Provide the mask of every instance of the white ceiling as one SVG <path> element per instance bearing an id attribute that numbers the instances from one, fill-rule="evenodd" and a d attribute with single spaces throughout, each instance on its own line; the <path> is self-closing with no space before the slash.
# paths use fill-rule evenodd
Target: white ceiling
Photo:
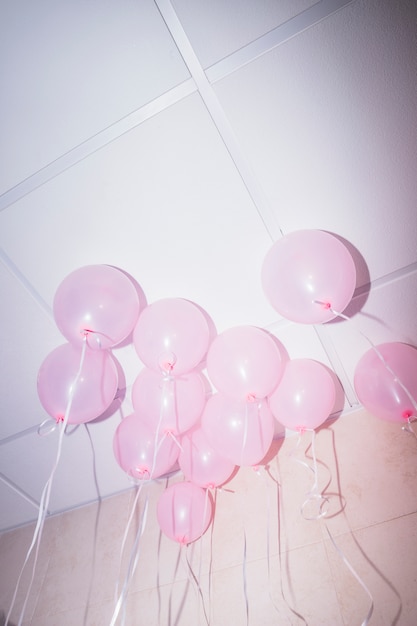
<path id="1" fill-rule="evenodd" d="M 38 366 L 52 349 L 65 341 L 55 326 L 51 308 L 55 290 L 66 275 L 82 265 L 105 263 L 122 268 L 139 281 L 149 303 L 164 297 L 185 297 L 201 305 L 213 319 L 218 331 L 245 323 L 268 328 L 284 343 L 291 357 L 313 358 L 333 367 L 344 386 L 336 408 L 346 414 L 358 404 L 351 384 L 356 363 L 368 346 L 357 328 L 376 341 L 403 340 L 417 345 L 417 170 L 417 13 L 414 2 L 383 0 L 222 0 L 37 0 L 6 0 L 0 22 L 0 60 L 2 73 L 0 199 L 1 274 L 0 529 L 12 528 L 36 518 L 39 498 L 56 454 L 57 434 L 39 438 L 36 427 L 47 417 L 36 394 Z M 273 240 L 300 228 L 323 229 L 345 238 L 359 271 L 356 297 L 348 310 L 355 320 L 312 327 L 282 321 L 267 302 L 259 281 L 262 262 Z M 112 454 L 112 436 L 121 417 L 131 411 L 129 392 L 121 408 L 108 418 L 76 429 L 66 437 L 50 503 L 50 512 L 62 511 L 130 487 Z M 113 351 L 124 369 L 128 391 L 142 366 L 132 345 Z"/>

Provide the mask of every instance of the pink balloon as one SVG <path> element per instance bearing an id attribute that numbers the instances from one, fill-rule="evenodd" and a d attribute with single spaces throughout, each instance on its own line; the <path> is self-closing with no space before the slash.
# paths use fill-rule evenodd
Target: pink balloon
<path id="1" fill-rule="evenodd" d="M 274 434 L 274 419 L 266 401 L 256 402 L 250 402 L 238 401 L 222 393 L 217 393 L 209 398 L 202 415 L 201 426 L 209 442 L 217 452 L 237 465 L 244 466 L 251 466 L 256 465 L 264 458 L 270 447 Z"/>
<path id="2" fill-rule="evenodd" d="M 273 338 L 265 331 L 259 328 L 251 326 L 242 326 L 229 329 L 216 337 L 210 346 L 207 356 L 207 371 L 210 379 L 216 389 L 238 400 L 245 400 L 262 399 L 272 392 L 280 380 L 283 370 L 283 364 L 280 351 Z"/>
<path id="3" fill-rule="evenodd" d="M 186 479 L 199 486 L 205 488 L 211 488 L 223 484 L 229 480 L 235 469 L 235 463 L 227 458 L 220 455 L 210 444 L 204 431 L 200 427 L 192 429 L 181 437 L 181 449 L 178 460 L 180 468 L 184 474 Z"/>
<path id="4" fill-rule="evenodd" d="M 168 298 L 153 303 L 147 306 L 140 315 L 134 331 L 133 339 L 136 350 L 141 360 L 147 367 L 156 371 L 165 371 L 177 376 L 192 370 L 204 359 L 209 343 L 209 327 L 205 317 L 198 307 L 187 300 L 179 298 Z"/>
<path id="5" fill-rule="evenodd" d="M 175 464 L 178 458 L 179 449 L 175 441 L 168 435 L 156 433 L 135 414 L 131 414 L 122 420 L 116 430 L 113 441 L 113 451 L 118 464 L 130 477 L 147 480 L 157 478 L 169 472 Z"/>
<path id="6" fill-rule="evenodd" d="M 108 349 L 122 342 L 133 329 L 138 317 L 140 308 L 139 299 L 135 286 L 123 272 L 113 267 L 106 265 L 89 265 L 75 270 L 64 279 L 57 289 L 54 299 L 53 308 L 55 320 L 59 329 L 68 341 L 77 345 L 81 344 L 86 330 L 88 333 L 88 344 L 91 349 Z"/>
<path id="7" fill-rule="evenodd" d="M 187 545 L 202 536 L 207 529 L 211 521 L 213 513 L 213 505 L 210 493 L 203 489 L 189 482 L 181 482 L 172 485 L 165 490 L 160 497 L 157 506 L 157 519 L 162 532 L 171 539 L 183 545 Z"/>
<path id="8" fill-rule="evenodd" d="M 413 346 L 399 342 L 392 342 L 379 345 L 367 351 L 361 358 L 356 367 L 354 377 L 354 386 L 359 400 L 368 411 L 380 419 L 399 423 L 404 422 L 410 417 L 417 416 L 416 406 L 417 398 L 417 349 Z"/>
<path id="9" fill-rule="evenodd" d="M 269 398 L 269 404 L 274 417 L 283 425 L 293 430 L 315 429 L 326 421 L 334 407 L 336 396 L 335 385 L 331 375 L 321 363 L 308 359 L 296 359 L 290 361 L 286 364 L 283 376 L 279 385 Z"/>
<path id="10" fill-rule="evenodd" d="M 326 322 L 335 317 L 331 309 L 341 313 L 351 301 L 356 284 L 356 270 L 354 262 L 347 248 L 334 236 L 326 232 L 318 230 L 301 230 L 292 233 L 275 242 L 267 254 L 262 267 L 262 284 L 265 294 L 276 311 L 285 318 L 299 323 L 314 324 Z"/>
<path id="11" fill-rule="evenodd" d="M 118 375 L 115 362 L 108 352 L 86 350 L 82 364 L 81 374 L 77 379 L 82 357 L 82 348 L 69 344 L 63 344 L 51 352 L 42 363 L 38 372 L 37 387 L 39 398 L 46 412 L 58 421 L 63 420 L 70 402 L 71 394 L 73 389 L 72 399 L 68 419 L 69 424 L 85 423 L 98 417 L 109 408 L 116 395 L 118 383 Z"/>
<path id="12" fill-rule="evenodd" d="M 195 424 L 201 416 L 206 400 L 206 392 L 202 377 L 193 371 L 178 377 L 168 376 L 145 367 L 137 377 L 134 383 L 132 391 L 132 401 L 134 409 L 147 424 L 155 430 L 159 427 L 162 432 L 169 431 L 176 435 L 185 432 Z"/>

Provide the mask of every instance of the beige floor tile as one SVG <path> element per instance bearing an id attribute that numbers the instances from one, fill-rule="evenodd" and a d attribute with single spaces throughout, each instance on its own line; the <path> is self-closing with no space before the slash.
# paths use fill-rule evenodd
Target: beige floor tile
<path id="1" fill-rule="evenodd" d="M 0 587 L 0 606 L 7 616 L 16 587 L 19 575 L 34 535 L 35 525 L 31 525 L 5 533 L 0 536 L 0 560 L 1 566 Z M 60 530 L 61 520 L 60 516 L 46 519 L 45 522 L 38 553 L 34 580 L 25 611 L 25 619 L 31 620 L 49 564 Z M 35 556 L 35 547 L 22 574 L 11 616 L 11 621 L 18 621 L 29 587 Z"/>
<path id="2" fill-rule="evenodd" d="M 61 517 L 60 531 L 57 537 L 35 611 L 35 618 L 83 607 L 89 602 L 95 604 L 113 598 L 118 564 L 118 550 L 126 521 L 128 494 L 124 494 L 115 498 L 104 500 L 98 505 L 87 506 L 67 513 Z"/>
<path id="3" fill-rule="evenodd" d="M 318 456 L 329 466 L 332 476 L 329 492 L 339 493 L 344 504 L 348 526 L 343 515 L 335 516 L 332 526 L 334 532 L 344 532 L 350 528 L 361 528 L 413 512 L 417 510 L 417 441 L 413 436 L 402 430 L 400 425 L 379 420 L 364 411 L 360 411 L 331 422 L 328 428 L 319 432 L 317 439 Z M 337 496 L 334 496 L 334 510 L 340 507 Z"/>
<path id="4" fill-rule="evenodd" d="M 307 623 L 311 626 L 342 626 L 342 621 L 323 543 L 296 549 L 282 555 L 281 563 L 277 555 L 270 558 L 269 569 L 267 558 L 250 562 L 214 573 L 213 578 L 213 594 L 214 600 L 213 611 L 214 619 L 213 624 L 246 624 L 245 583 L 248 606 L 249 626 L 271 626 L 277 624 L 303 624 Z"/>
<path id="5" fill-rule="evenodd" d="M 345 534 L 333 538 L 335 542 L 370 592 L 373 597 L 374 609 L 370 624 L 377 626 L 410 626 L 417 623 L 417 607 L 415 585 L 417 578 L 417 514 L 411 514 L 393 520 L 358 530 L 353 534 Z M 351 626 L 361 623 L 367 615 L 371 602 L 366 592 L 346 566 L 331 541 L 327 540 L 326 547 L 344 621 L 347 626 Z"/>

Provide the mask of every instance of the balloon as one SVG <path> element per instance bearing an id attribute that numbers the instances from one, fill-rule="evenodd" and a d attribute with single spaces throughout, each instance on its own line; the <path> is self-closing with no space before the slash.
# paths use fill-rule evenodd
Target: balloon
<path id="1" fill-rule="evenodd" d="M 157 519 L 162 532 L 171 539 L 183 545 L 186 545 L 194 541 L 204 534 L 210 524 L 213 512 L 213 505 L 210 493 L 203 489 L 189 482 L 182 482 L 171 485 L 161 495 L 158 501 L 157 508 Z"/>
<path id="2" fill-rule="evenodd" d="M 73 393 L 68 419 L 69 424 L 85 423 L 98 417 L 110 406 L 116 395 L 118 383 L 118 375 L 116 365 L 110 354 L 105 351 L 93 351 L 86 349 L 82 364 L 80 377 L 76 378 L 80 368 L 82 353 L 82 348 L 69 344 L 63 344 L 51 352 L 42 363 L 38 372 L 37 387 L 39 398 L 46 412 L 58 421 L 63 420 L 70 402 L 71 394 Z"/>
<path id="3" fill-rule="evenodd" d="M 216 337 L 210 346 L 207 356 L 207 371 L 210 379 L 216 389 L 238 400 L 251 400 L 265 398 L 277 386 L 283 371 L 283 365 L 280 351 L 273 338 L 265 331 L 253 326 L 242 326 L 229 329 Z"/>
<path id="4" fill-rule="evenodd" d="M 199 426 L 182 435 L 181 440 L 181 449 L 178 460 L 180 468 L 184 474 L 186 479 L 199 486 L 205 488 L 212 488 L 228 481 L 235 470 L 235 463 L 227 458 L 222 456 L 211 446 L 205 433 Z"/>
<path id="5" fill-rule="evenodd" d="M 187 300 L 179 298 L 170 298 L 157 301 L 147 306 L 140 315 L 134 331 L 133 340 L 137 353 L 144 364 L 149 368 L 159 372 L 163 371 L 170 372 L 174 375 L 179 375 L 191 371 L 204 359 L 209 343 L 209 326 L 203 314 L 197 306 Z"/>
<path id="6" fill-rule="evenodd" d="M 359 400 L 368 411 L 380 419 L 399 423 L 404 422 L 411 416 L 417 416 L 416 406 L 417 392 L 417 349 L 413 346 L 399 342 L 391 342 L 382 344 L 368 350 L 359 361 L 356 367 L 354 377 L 354 386 Z"/>
<path id="7" fill-rule="evenodd" d="M 298 323 L 314 324 L 326 322 L 335 317 L 333 311 L 342 312 L 350 302 L 356 285 L 356 271 L 354 262 L 347 248 L 334 236 L 326 232 L 318 230 L 301 230 L 292 233 L 275 242 L 267 254 L 262 267 L 262 286 L 267 297 L 274 309 L 285 318 Z"/>
<path id="8" fill-rule="evenodd" d="M 128 475 L 134 478 L 147 480 L 157 478 L 169 472 L 175 464 L 178 458 L 179 449 L 175 441 L 168 435 L 162 433 L 158 435 L 135 414 L 131 414 L 122 420 L 116 430 L 113 441 L 113 451 L 118 464 Z"/>
<path id="9" fill-rule="evenodd" d="M 56 324 L 61 332 L 70 343 L 81 344 L 86 330 L 88 333 L 88 344 L 91 349 L 107 349 L 116 345 L 125 339 L 133 329 L 138 317 L 140 308 L 138 295 L 136 289 L 130 280 L 122 271 L 107 265 L 89 265 L 75 270 L 65 278 L 59 286 L 54 297 L 53 308 Z"/>
<path id="10" fill-rule="evenodd" d="M 269 449 L 274 435 L 274 419 L 266 401 L 256 402 L 250 402 L 238 401 L 222 393 L 217 393 L 210 397 L 203 412 L 201 423 L 201 427 L 213 448 L 221 455 L 231 460 L 237 465 L 250 466 L 258 464 L 265 456 Z"/>
<path id="11" fill-rule="evenodd" d="M 206 392 L 202 377 L 193 371 L 179 377 L 167 376 L 145 367 L 137 376 L 132 389 L 132 401 L 134 409 L 147 424 L 155 430 L 159 427 L 161 432 L 169 431 L 176 435 L 185 432 L 195 424 L 200 417 L 206 400 Z"/>
<path id="12" fill-rule="evenodd" d="M 292 430 L 314 429 L 324 423 L 329 416 L 334 406 L 336 398 L 336 392 L 334 380 L 323 364 L 310 359 L 293 359 L 286 364 L 283 376 L 279 385 L 269 398 L 269 404 L 274 417 L 283 425 Z"/>

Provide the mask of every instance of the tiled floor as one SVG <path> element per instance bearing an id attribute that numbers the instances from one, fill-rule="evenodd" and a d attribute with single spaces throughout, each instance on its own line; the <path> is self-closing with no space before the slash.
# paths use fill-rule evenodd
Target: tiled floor
<path id="1" fill-rule="evenodd" d="M 363 584 L 370 590 L 374 605 L 371 626 L 410 626 L 417 622 L 414 584 L 417 577 L 415 550 L 417 535 L 417 439 L 394 424 L 379 421 L 361 411 L 326 424 L 315 436 L 319 488 L 329 497 L 328 514 L 325 519 L 305 520 L 301 509 L 315 478 L 306 465 L 312 466 L 310 432 L 279 441 L 268 465 L 259 469 L 242 468 L 216 496 L 214 521 L 202 540 L 184 548 L 161 535 L 155 518 L 156 503 L 167 481 L 143 488 L 126 541 L 124 556 L 120 556 L 123 538 L 134 499 L 134 491 L 46 520 L 36 573 L 23 624 L 35 626 L 100 626 L 111 623 L 117 580 L 121 593 L 134 540 L 147 501 L 147 519 L 145 531 L 139 542 L 139 557 L 136 570 L 130 581 L 125 609 L 127 625 L 192 624 L 247 624 L 254 626 L 278 624 L 307 624 L 311 626 L 352 626 L 363 622 L 372 604 Z M 33 527 L 26 527 L 0 536 L 0 555 L 3 573 L 0 584 L 0 608 L 7 612 L 21 565 L 31 540 Z M 11 619 L 17 622 L 30 577 L 28 568 L 22 579 Z M 344 559 L 355 569 L 363 585 L 352 574 Z M 183 479 L 179 473 L 169 483 Z"/>

